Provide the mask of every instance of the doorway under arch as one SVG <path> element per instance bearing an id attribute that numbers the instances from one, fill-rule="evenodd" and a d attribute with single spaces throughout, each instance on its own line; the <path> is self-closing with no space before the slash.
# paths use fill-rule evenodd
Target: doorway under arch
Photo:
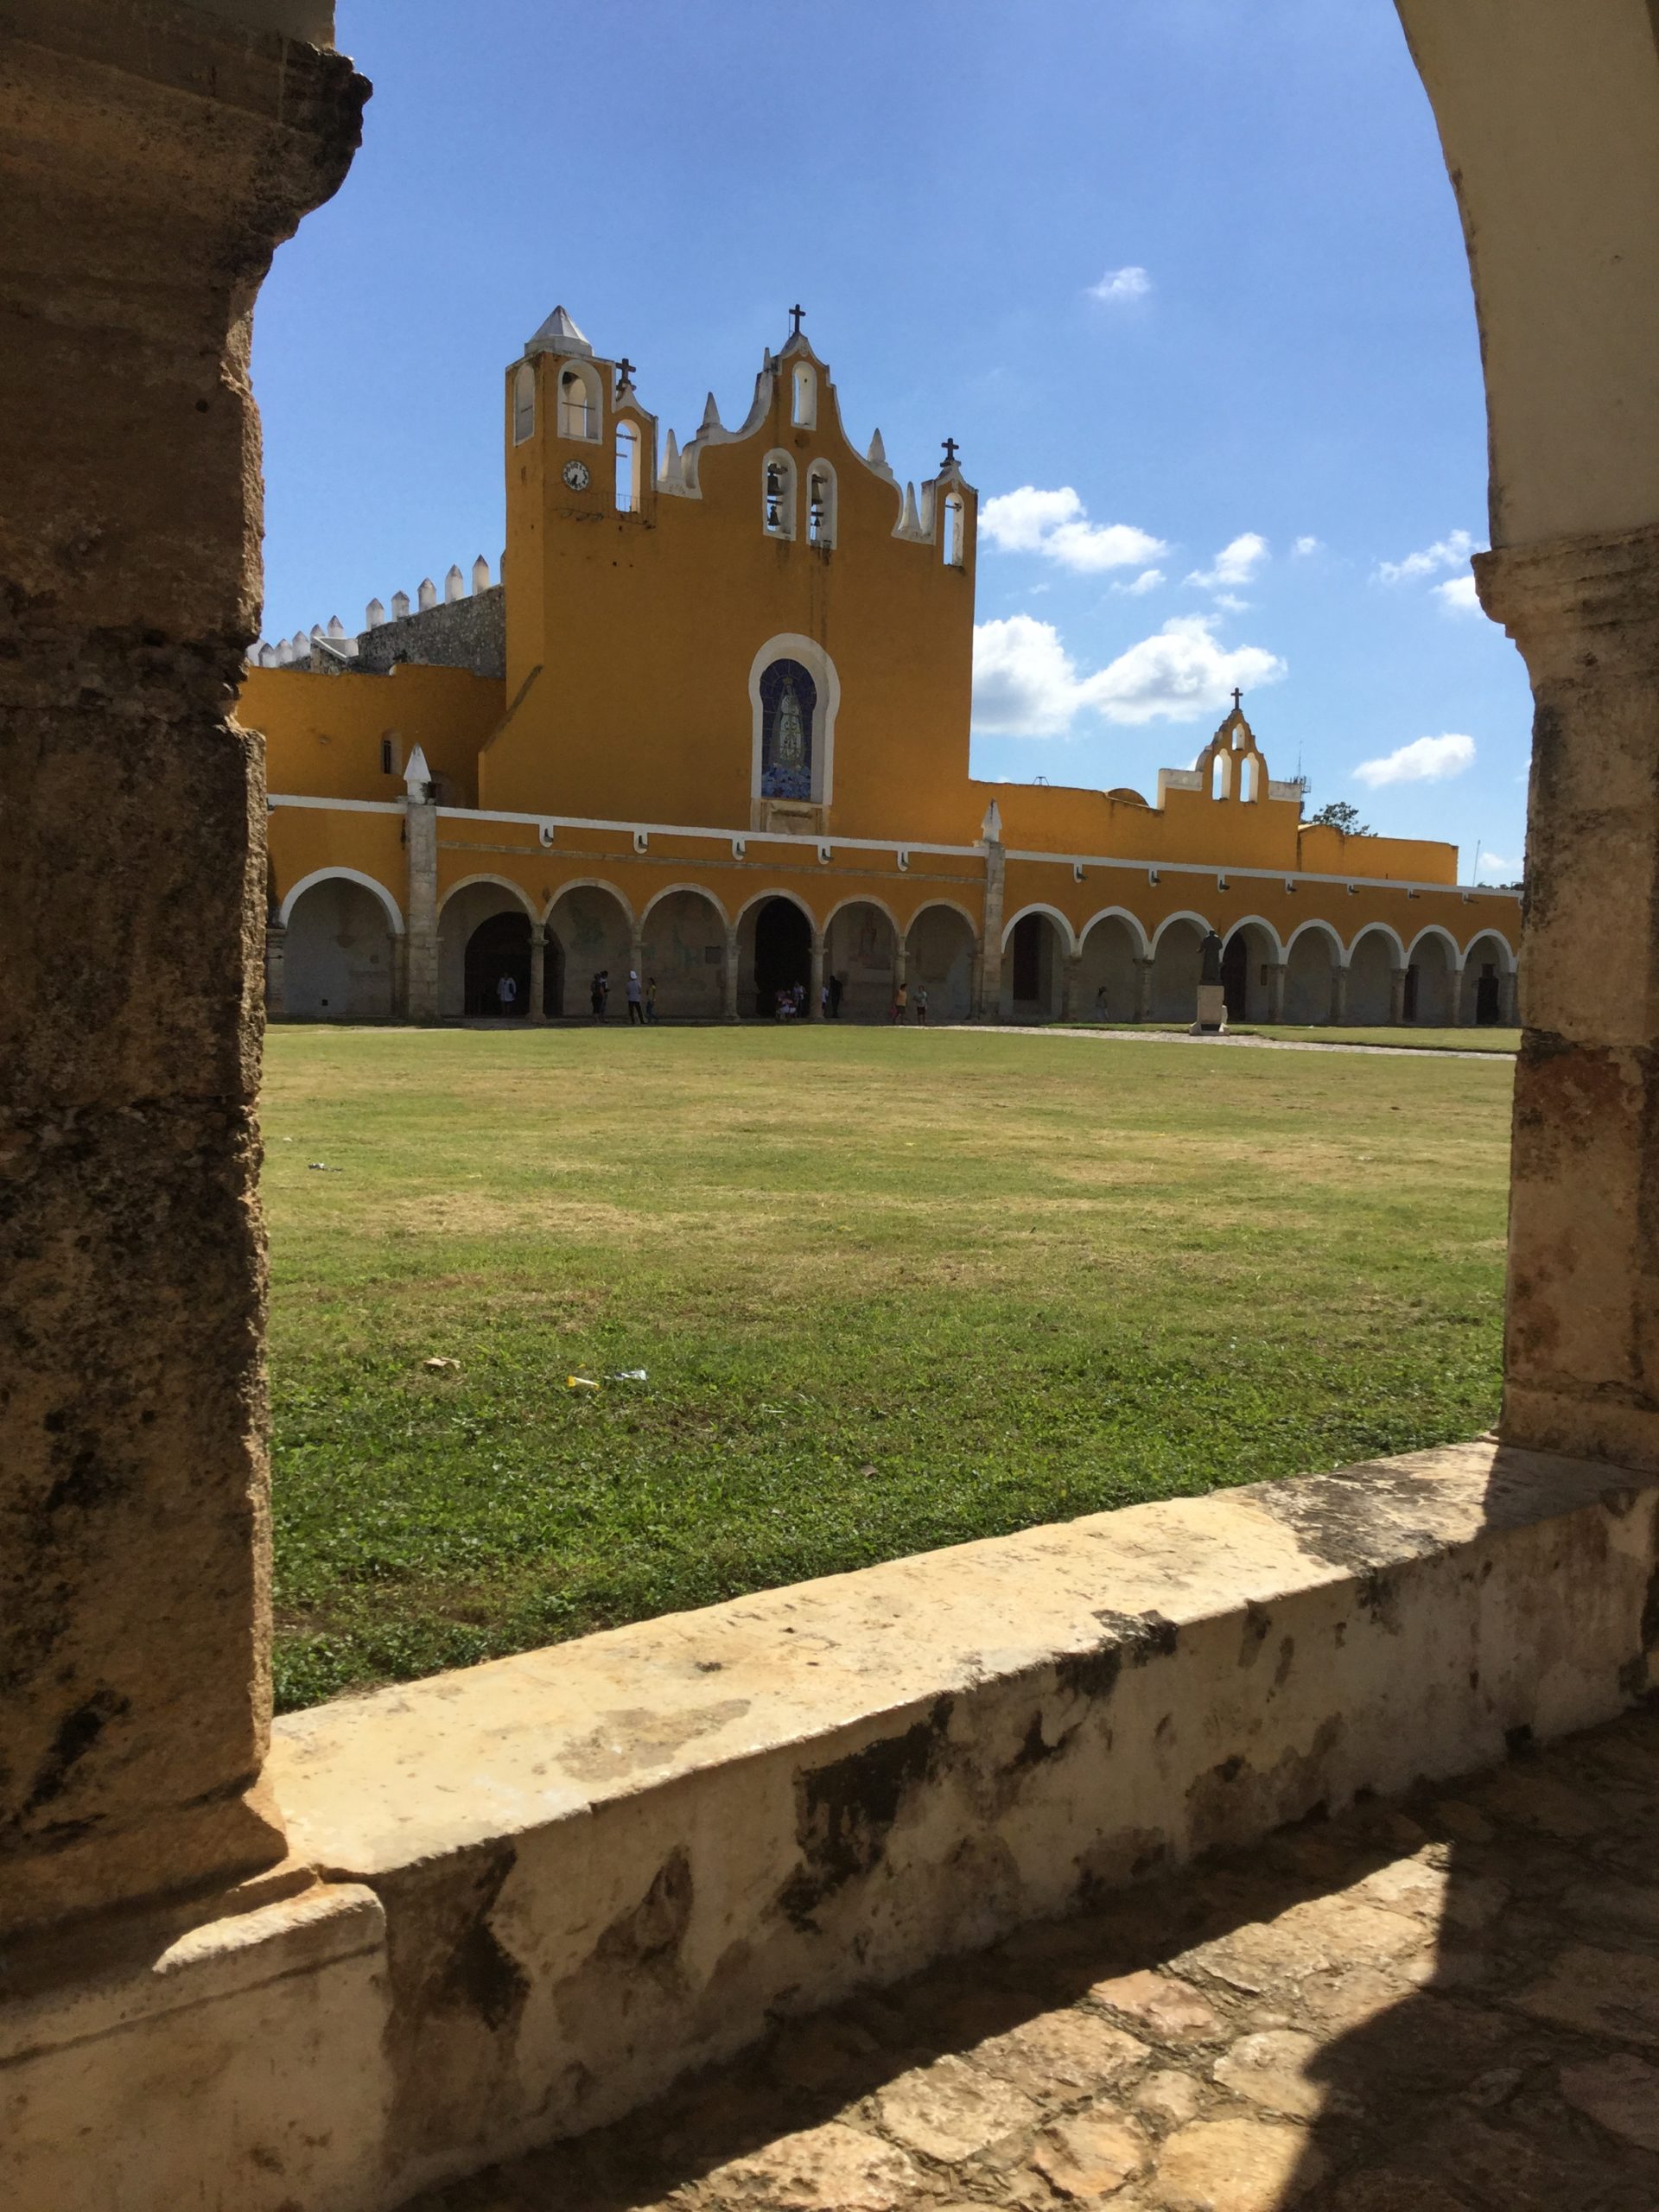
<path id="1" fill-rule="evenodd" d="M 1459 1020 L 1464 1025 L 1496 1026 L 1503 1020 L 1504 1008 L 1504 980 L 1509 964 L 1507 948 L 1494 933 L 1478 936 L 1467 950 L 1459 983 Z"/>
<path id="2" fill-rule="evenodd" d="M 530 1011 L 531 963 L 530 920 L 523 910 L 497 912 L 479 925 L 467 938 L 464 953 L 464 1014 L 469 1018 L 525 1018 Z M 511 997 L 503 1000 L 502 984 L 511 984 Z"/>
<path id="3" fill-rule="evenodd" d="M 1334 937 L 1321 925 L 1300 930 L 1290 947 L 1287 958 L 1283 1016 L 1287 1023 L 1301 1026 L 1326 1026 L 1332 1022 L 1334 1003 L 1334 980 L 1338 950 Z"/>
<path id="4" fill-rule="evenodd" d="M 1279 947 L 1267 929 L 1260 923 L 1247 921 L 1236 925 L 1227 938 L 1222 954 L 1221 977 L 1229 1021 L 1235 1024 L 1268 1020 L 1271 1011 L 1271 983 L 1267 970 L 1280 959 Z"/>
<path id="5" fill-rule="evenodd" d="M 1184 916 L 1169 922 L 1161 931 L 1154 950 L 1151 1013 L 1155 1021 L 1190 1024 L 1196 1020 L 1205 931 L 1194 920 Z"/>
<path id="6" fill-rule="evenodd" d="M 1371 927 L 1362 932 L 1351 950 L 1345 1014 L 1350 1024 L 1363 1027 L 1388 1026 L 1392 1019 L 1393 975 L 1400 957 L 1395 941 L 1384 929 Z"/>
<path id="7" fill-rule="evenodd" d="M 776 1014 L 779 993 L 799 986 L 810 988 L 812 925 L 805 912 L 788 898 L 775 895 L 764 902 L 753 918 L 753 1011 L 759 1016 L 771 1018 Z"/>
<path id="8" fill-rule="evenodd" d="M 608 975 L 610 991 L 606 1012 L 626 1020 L 626 984 L 632 934 L 631 915 L 618 895 L 599 884 L 579 884 L 560 893 L 548 914 L 547 972 L 559 974 L 558 1001 L 547 1001 L 550 1014 L 592 1019 L 591 981 L 600 971 Z"/>
<path id="9" fill-rule="evenodd" d="M 1134 1021 L 1137 1001 L 1135 963 L 1141 954 L 1142 944 L 1124 916 L 1109 914 L 1093 922 L 1084 940 L 1078 973 L 1077 1003 L 1074 1010 L 1080 1017 L 1117 1022 Z"/>
<path id="10" fill-rule="evenodd" d="M 716 1021 L 722 1017 L 726 923 L 715 901 L 704 893 L 688 888 L 675 891 L 654 903 L 646 917 L 643 932 L 644 982 L 655 981 L 657 1016 L 661 1019 Z"/>
<path id="11" fill-rule="evenodd" d="M 1421 937 L 1412 949 L 1407 979 L 1405 1020 L 1417 1026 L 1451 1027 L 1454 1022 L 1457 1002 L 1456 990 L 1458 979 L 1447 940 L 1432 931 Z"/>
<path id="12" fill-rule="evenodd" d="M 959 1022 L 971 1019 L 976 938 L 972 925 L 963 913 L 950 906 L 940 904 L 924 907 L 912 920 L 906 936 L 906 970 L 913 1007 L 918 988 L 926 990 L 929 1022 Z"/>
<path id="13" fill-rule="evenodd" d="M 843 906 L 832 916 L 825 935 L 824 974 L 830 985 L 830 1003 L 840 1020 L 859 1021 L 880 1021 L 887 1018 L 893 997 L 897 931 L 886 912 L 873 902 L 863 899 Z"/>
<path id="14" fill-rule="evenodd" d="M 1003 959 L 1002 1017 L 1017 1021 L 1043 1021 L 1055 1019 L 1059 1013 L 1066 948 L 1053 917 L 1039 910 L 1020 916 L 1009 935 Z"/>
<path id="15" fill-rule="evenodd" d="M 327 877 L 312 885 L 296 899 L 289 913 L 284 961 L 284 1001 L 287 1018 L 305 1020 L 382 1020 L 390 1019 L 393 1010 L 394 945 L 387 910 L 378 897 L 364 885 L 345 877 Z"/>

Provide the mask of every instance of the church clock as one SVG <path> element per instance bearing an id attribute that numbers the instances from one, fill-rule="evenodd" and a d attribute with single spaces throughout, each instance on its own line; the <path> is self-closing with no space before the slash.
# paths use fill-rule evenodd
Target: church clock
<path id="1" fill-rule="evenodd" d="M 563 481 L 572 491 L 582 492 L 588 488 L 591 480 L 590 471 L 585 463 L 579 460 L 574 459 L 565 464 L 562 472 Z"/>

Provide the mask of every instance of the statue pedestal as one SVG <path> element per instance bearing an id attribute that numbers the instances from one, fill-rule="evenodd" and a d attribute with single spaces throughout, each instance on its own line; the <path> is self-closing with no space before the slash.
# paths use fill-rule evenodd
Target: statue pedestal
<path id="1" fill-rule="evenodd" d="M 1218 1033 L 1224 1028 L 1226 1014 L 1224 990 L 1219 983 L 1201 983 L 1198 989 L 1196 1018 L 1190 1033 Z"/>

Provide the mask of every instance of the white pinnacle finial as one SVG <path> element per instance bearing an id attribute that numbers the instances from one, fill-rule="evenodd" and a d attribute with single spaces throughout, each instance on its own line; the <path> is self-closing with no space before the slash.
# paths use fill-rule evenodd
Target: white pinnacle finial
<path id="1" fill-rule="evenodd" d="M 1000 843 L 1002 839 L 1002 823 L 998 803 L 994 798 L 988 808 L 982 824 L 981 834 L 982 840 L 988 843 Z"/>
<path id="2" fill-rule="evenodd" d="M 405 791 L 411 800 L 423 801 L 426 798 L 428 787 L 432 780 L 430 772 L 422 747 L 416 742 L 410 753 L 404 770 Z"/>
<path id="3" fill-rule="evenodd" d="M 527 343 L 525 352 L 526 357 L 544 352 L 592 358 L 594 348 L 563 306 L 558 305 Z"/>
<path id="4" fill-rule="evenodd" d="M 867 459 L 873 467 L 882 468 L 888 467 L 882 435 L 878 426 L 874 431 L 867 454 Z"/>
<path id="5" fill-rule="evenodd" d="M 458 564 L 452 564 L 446 575 L 444 588 L 444 599 L 447 604 L 461 600 L 465 594 L 465 585 L 462 573 Z"/>
<path id="6" fill-rule="evenodd" d="M 365 628 L 372 629 L 383 626 L 386 620 L 386 609 L 378 598 L 371 600 L 365 609 Z"/>
<path id="7" fill-rule="evenodd" d="M 659 487 L 664 489 L 679 489 L 683 481 L 680 454 L 676 434 L 671 429 L 667 433 L 662 467 L 659 477 Z"/>
<path id="8" fill-rule="evenodd" d="M 400 620 L 408 618 L 410 613 L 410 603 L 409 596 L 405 592 L 400 591 L 395 594 L 391 604 L 392 619 Z"/>
<path id="9" fill-rule="evenodd" d="M 330 618 L 326 632 L 327 639 L 332 641 L 343 640 L 346 634 L 342 621 L 337 614 Z"/>
<path id="10" fill-rule="evenodd" d="M 702 425 L 702 431 L 720 430 L 722 427 L 715 397 L 711 390 L 708 395 Z"/>
<path id="11" fill-rule="evenodd" d="M 429 611 L 438 604 L 437 585 L 429 577 L 423 580 L 417 590 L 417 602 L 420 612 Z"/>
<path id="12" fill-rule="evenodd" d="M 472 574 L 472 589 L 474 596 L 487 591 L 491 587 L 491 573 L 487 559 L 480 554 L 474 562 Z"/>
<path id="13" fill-rule="evenodd" d="M 907 482 L 900 527 L 900 535 L 920 537 L 921 526 L 913 482 Z"/>

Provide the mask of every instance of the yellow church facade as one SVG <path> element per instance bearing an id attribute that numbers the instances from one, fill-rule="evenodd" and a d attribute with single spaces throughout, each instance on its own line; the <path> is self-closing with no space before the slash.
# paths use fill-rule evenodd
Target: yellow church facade
<path id="1" fill-rule="evenodd" d="M 658 1019 L 735 1020 L 769 1015 L 792 993 L 810 1018 L 882 1019 L 902 984 L 931 1020 L 1192 1020 L 1205 938 L 1216 933 L 1232 1020 L 1423 1025 L 1513 1020 L 1516 893 L 1458 884 L 1452 845 L 1344 834 L 1302 822 L 1301 787 L 1274 780 L 1238 699 L 1192 769 L 1161 771 L 1155 795 L 976 780 L 969 767 L 977 497 L 947 440 L 941 467 L 918 486 L 894 476 L 878 432 L 862 452 L 846 435 L 830 372 L 799 327 L 763 362 L 744 423 L 727 429 L 713 401 L 683 448 L 639 403 L 630 362 L 601 358 L 560 308 L 506 372 L 504 396 L 507 540 L 499 582 L 483 562 L 368 613 L 355 638 L 336 622 L 254 656 L 239 711 L 266 739 L 270 861 L 268 998 L 274 1018 L 345 1020 L 590 1018 L 600 976 L 620 1016 L 630 970 L 652 984 Z"/>

